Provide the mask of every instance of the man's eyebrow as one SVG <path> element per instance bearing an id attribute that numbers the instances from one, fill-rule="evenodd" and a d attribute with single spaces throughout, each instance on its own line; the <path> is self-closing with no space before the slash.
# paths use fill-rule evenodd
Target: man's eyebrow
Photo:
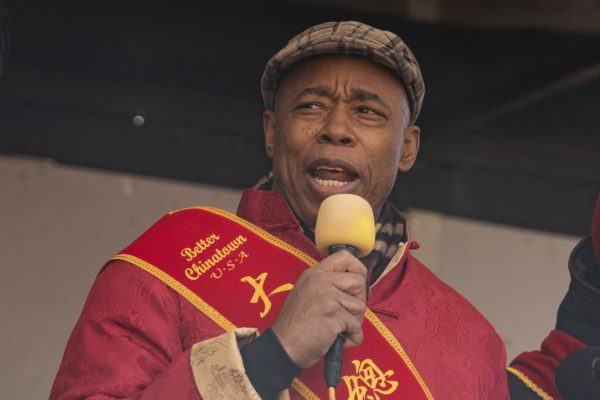
<path id="1" fill-rule="evenodd" d="M 354 98 L 365 100 L 369 100 L 382 101 L 380 97 L 380 96 L 375 93 L 371 92 L 361 89 L 353 89 L 351 95 Z"/>
<path id="2" fill-rule="evenodd" d="M 352 89 L 351 97 L 354 99 L 361 100 L 366 101 L 364 100 L 369 100 L 374 101 L 378 103 L 389 110 L 389 106 L 387 104 L 380 96 L 375 93 L 371 92 L 361 89 L 354 89 L 353 91 Z"/>
<path id="3" fill-rule="evenodd" d="M 333 91 L 330 87 L 326 86 L 318 86 L 314 87 L 309 87 L 304 89 L 296 96 L 294 97 L 297 99 L 302 96 L 305 95 L 310 94 L 314 94 L 328 97 L 332 97 L 333 95 Z"/>

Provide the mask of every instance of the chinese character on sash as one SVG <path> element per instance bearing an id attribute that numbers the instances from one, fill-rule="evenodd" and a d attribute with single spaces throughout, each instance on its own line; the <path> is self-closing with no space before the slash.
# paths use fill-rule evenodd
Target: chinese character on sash
<path id="1" fill-rule="evenodd" d="M 355 376 L 344 376 L 343 379 L 348 389 L 349 396 L 348 400 L 381 400 L 380 395 L 389 395 L 396 391 L 399 382 L 388 379 L 395 373 L 391 370 L 384 372 L 376 365 L 372 359 L 366 359 L 361 362 L 357 360 L 352 361 L 356 371 Z"/>
<path id="2" fill-rule="evenodd" d="M 252 278 L 251 276 L 248 276 L 241 278 L 241 281 L 250 284 L 254 289 L 254 293 L 250 301 L 253 304 L 257 303 L 260 299 L 262 301 L 264 306 L 263 311 L 260 312 L 260 317 L 263 318 L 268 314 L 272 306 L 270 296 L 279 293 L 292 290 L 294 286 L 290 283 L 284 284 L 276 288 L 267 294 L 264 288 L 265 283 L 268 273 L 264 272 L 256 278 Z"/>

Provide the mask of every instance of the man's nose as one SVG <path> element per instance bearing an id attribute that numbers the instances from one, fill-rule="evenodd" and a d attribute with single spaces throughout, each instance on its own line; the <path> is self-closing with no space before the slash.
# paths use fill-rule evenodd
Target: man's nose
<path id="1" fill-rule="evenodd" d="M 320 143 L 326 143 L 346 145 L 351 145 L 355 143 L 355 137 L 352 126 L 350 122 L 348 112 L 341 107 L 336 107 L 327 115 L 326 120 L 319 134 L 318 139 Z"/>

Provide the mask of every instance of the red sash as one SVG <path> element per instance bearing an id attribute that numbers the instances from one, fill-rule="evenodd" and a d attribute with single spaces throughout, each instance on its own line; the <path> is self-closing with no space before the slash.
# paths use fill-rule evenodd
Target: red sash
<path id="1" fill-rule="evenodd" d="M 200 207 L 176 211 L 165 216 L 115 258 L 130 262 L 155 276 L 187 299 L 225 331 L 240 327 L 256 327 L 260 332 L 274 323 L 289 292 L 302 272 L 316 263 L 311 257 L 241 218 L 222 210 L 208 207 Z M 364 340 L 362 345 L 344 351 L 342 378 L 336 390 L 338 399 L 358 400 L 367 399 L 404 399 L 408 400 L 433 399 L 431 393 L 398 341 L 373 312 L 367 309 L 363 325 Z M 292 383 L 292 389 L 306 399 L 326 399 L 327 391 L 323 376 L 323 361 L 301 373 Z"/>

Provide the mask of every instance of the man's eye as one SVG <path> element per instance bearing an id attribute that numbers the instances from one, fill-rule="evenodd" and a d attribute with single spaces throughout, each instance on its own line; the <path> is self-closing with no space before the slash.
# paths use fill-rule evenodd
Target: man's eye
<path id="1" fill-rule="evenodd" d="M 381 116 L 381 113 L 368 107 L 359 107 L 358 110 L 359 113 L 372 116 Z"/>
<path id="2" fill-rule="evenodd" d="M 303 103 L 297 106 L 298 109 L 316 109 L 320 106 L 318 104 L 314 103 Z"/>

